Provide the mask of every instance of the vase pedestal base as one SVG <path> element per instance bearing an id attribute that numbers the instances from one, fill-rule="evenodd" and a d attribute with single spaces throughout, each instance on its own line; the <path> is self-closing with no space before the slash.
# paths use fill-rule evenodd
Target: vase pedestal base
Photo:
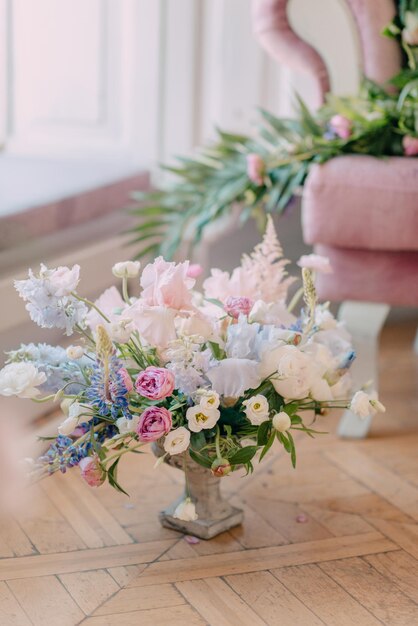
<path id="1" fill-rule="evenodd" d="M 159 519 L 162 526 L 182 533 L 200 538 L 205 540 L 210 539 L 221 533 L 226 531 L 242 523 L 244 516 L 243 510 L 230 506 L 227 507 L 225 514 L 220 517 L 214 518 L 199 518 L 194 521 L 185 521 L 172 517 L 175 509 L 182 499 L 180 499 L 159 514 Z"/>

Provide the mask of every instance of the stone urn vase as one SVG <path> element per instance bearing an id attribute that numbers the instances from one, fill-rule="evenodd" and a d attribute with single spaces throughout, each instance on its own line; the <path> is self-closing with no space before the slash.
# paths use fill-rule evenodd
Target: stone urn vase
<path id="1" fill-rule="evenodd" d="M 159 519 L 162 526 L 171 529 L 204 539 L 209 539 L 229 529 L 242 523 L 244 515 L 242 510 L 231 505 L 227 500 L 223 499 L 220 488 L 221 478 L 214 476 L 209 469 L 204 468 L 191 459 L 187 452 L 180 454 L 166 457 L 164 462 L 173 467 L 187 472 L 187 489 L 171 504 L 159 514 Z M 189 496 L 195 505 L 198 518 L 193 521 L 184 521 L 173 516 L 177 506 Z M 152 443 L 152 451 L 157 458 L 167 454 L 159 441 Z"/>

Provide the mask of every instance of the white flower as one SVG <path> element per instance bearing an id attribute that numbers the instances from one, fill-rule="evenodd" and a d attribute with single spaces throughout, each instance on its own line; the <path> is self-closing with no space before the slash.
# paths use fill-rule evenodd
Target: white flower
<path id="1" fill-rule="evenodd" d="M 66 349 L 66 353 L 69 359 L 73 360 L 77 360 L 81 358 L 84 354 L 84 349 L 80 346 L 70 346 Z"/>
<path id="2" fill-rule="evenodd" d="M 290 428 L 291 424 L 291 420 L 289 416 L 286 412 L 282 411 L 276 414 L 272 417 L 273 426 L 278 432 L 282 433 L 286 431 Z"/>
<path id="3" fill-rule="evenodd" d="M 337 321 L 327 307 L 323 305 L 318 305 L 315 310 L 315 325 L 321 330 L 328 330 L 333 329 L 337 327 Z"/>
<path id="4" fill-rule="evenodd" d="M 288 311 L 284 304 L 277 302 L 267 303 L 262 300 L 257 300 L 254 304 L 248 316 L 248 321 L 252 323 L 257 322 L 261 324 L 269 324 L 290 326 L 292 324 L 296 321 L 296 317 Z"/>
<path id="5" fill-rule="evenodd" d="M 244 401 L 243 404 L 246 408 L 245 409 L 245 413 L 247 417 L 250 421 L 252 425 L 259 425 L 263 422 L 269 419 L 269 406 L 267 398 L 260 394 L 258 394 Z"/>
<path id="6" fill-rule="evenodd" d="M 76 416 L 68 416 L 58 427 L 58 434 L 67 436 L 71 435 L 77 426 L 80 419 Z"/>
<path id="7" fill-rule="evenodd" d="M 344 399 L 348 397 L 351 391 L 352 385 L 352 378 L 349 372 L 347 372 L 339 378 L 335 384 L 331 386 L 331 390 L 332 394 L 334 400 L 339 400 Z"/>
<path id="8" fill-rule="evenodd" d="M 137 425 L 139 421 L 139 415 L 137 415 L 132 418 L 134 419 L 129 420 L 125 417 L 121 417 L 116 420 L 116 425 L 118 429 L 120 434 L 124 434 L 135 431 Z"/>
<path id="9" fill-rule="evenodd" d="M 197 392 L 197 396 L 201 399 L 199 401 L 199 405 L 203 410 L 212 409 L 217 409 L 220 403 L 220 399 L 219 395 L 216 391 L 210 390 L 202 390 Z"/>
<path id="10" fill-rule="evenodd" d="M 285 398 L 290 399 L 301 399 L 308 396 L 313 379 L 314 369 L 314 364 L 311 358 L 306 354 L 300 351 L 297 347 L 289 345 L 284 345 L 270 351 L 268 349 L 263 351 L 261 366 L 261 371 L 263 378 L 271 377 L 271 381 L 277 392 Z"/>
<path id="11" fill-rule="evenodd" d="M 301 256 L 297 263 L 301 267 L 310 269 L 317 272 L 327 274 L 332 273 L 332 269 L 328 258 L 320 255 L 314 254 L 310 254 Z"/>
<path id="12" fill-rule="evenodd" d="M 418 16 L 415 12 L 411 11 L 406 11 L 405 16 L 405 27 L 402 32 L 402 38 L 405 43 L 411 46 L 418 46 Z"/>
<path id="13" fill-rule="evenodd" d="M 259 365 L 256 361 L 246 359 L 228 358 L 221 361 L 207 372 L 207 377 L 212 384 L 213 389 L 217 391 L 221 396 L 235 398 L 241 396 L 246 390 L 257 388 L 260 384 L 262 379 L 260 374 Z"/>
<path id="14" fill-rule="evenodd" d="M 141 263 L 138 261 L 127 261 L 125 262 L 119 262 L 115 264 L 112 268 L 112 272 L 115 277 L 122 278 L 136 278 L 139 274 Z"/>
<path id="15" fill-rule="evenodd" d="M 22 398 L 32 398 L 36 396 L 40 393 L 37 387 L 48 380 L 44 372 L 39 372 L 35 366 L 29 363 L 22 362 L 12 363 L 5 366 L 0 372 L 0 394 L 4 396 L 10 396 L 15 395 Z"/>
<path id="16" fill-rule="evenodd" d="M 109 335 L 112 341 L 122 344 L 128 342 L 132 334 L 135 330 L 135 326 L 132 320 L 128 318 L 124 318 L 119 321 L 113 321 L 106 327 Z"/>
<path id="17" fill-rule="evenodd" d="M 198 515 L 197 514 L 195 505 L 190 498 L 187 498 L 179 504 L 176 508 L 173 514 L 173 518 L 179 519 L 183 521 L 194 521 L 198 519 Z"/>
<path id="18" fill-rule="evenodd" d="M 186 417 L 188 421 L 188 425 L 189 429 L 193 432 L 199 432 L 203 429 L 209 429 L 214 427 L 218 420 L 220 416 L 220 412 L 217 408 L 212 408 L 204 409 L 199 405 L 188 408 L 186 413 Z"/>
<path id="19" fill-rule="evenodd" d="M 374 392 L 370 395 L 362 391 L 357 391 L 354 395 L 351 401 L 350 405 L 350 409 L 357 415 L 361 418 L 367 418 L 368 416 L 372 416 L 379 411 L 381 412 L 385 412 L 385 408 L 383 404 L 377 399 L 377 394 Z"/>
<path id="20" fill-rule="evenodd" d="M 165 451 L 172 455 L 179 454 L 185 451 L 189 447 L 190 439 L 190 431 L 184 427 L 180 427 L 176 429 L 169 432 L 166 436 L 164 442 L 164 447 Z"/>

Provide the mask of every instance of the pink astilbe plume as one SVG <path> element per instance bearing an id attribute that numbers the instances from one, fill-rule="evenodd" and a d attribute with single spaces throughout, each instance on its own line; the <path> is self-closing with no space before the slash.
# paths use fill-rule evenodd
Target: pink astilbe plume
<path id="1" fill-rule="evenodd" d="M 268 214 L 266 230 L 262 242 L 255 247 L 253 252 L 249 255 L 243 255 L 241 264 L 243 271 L 248 278 L 250 283 L 256 286 L 255 292 L 252 298 L 262 300 L 267 303 L 276 302 L 283 302 L 286 300 L 288 288 L 296 279 L 293 277 L 288 277 L 285 268 L 290 261 L 283 258 L 283 251 L 276 232 L 271 216 Z"/>

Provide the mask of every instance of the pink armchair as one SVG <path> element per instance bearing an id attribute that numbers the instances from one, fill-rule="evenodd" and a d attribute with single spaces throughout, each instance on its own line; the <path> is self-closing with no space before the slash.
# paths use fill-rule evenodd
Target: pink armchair
<path id="1" fill-rule="evenodd" d="M 418 158 L 395 157 L 384 159 L 354 155 L 338 157 L 322 165 L 313 165 L 304 187 L 302 202 L 302 223 L 305 242 L 314 246 L 316 252 L 329 257 L 334 270 L 333 274 L 318 277 L 319 297 L 344 303 L 340 308 L 340 317 L 344 319 L 353 335 L 358 355 L 354 377 L 373 378 L 377 385 L 376 347 L 379 333 L 391 305 L 418 306 Z M 320 105 L 330 87 L 329 75 L 324 61 L 312 47 L 300 39 L 292 29 L 287 18 L 287 0 L 253 0 L 254 28 L 259 41 L 276 60 L 298 70 L 309 72 L 316 80 L 315 105 Z M 363 61 L 363 73 L 380 84 L 399 71 L 401 55 L 398 43 L 381 36 L 382 28 L 393 19 L 395 8 L 393 0 L 346 0 L 358 28 Z M 342 436 L 363 437 L 369 429 L 370 419 L 362 421 L 347 410 L 339 425 L 339 432 Z"/>

